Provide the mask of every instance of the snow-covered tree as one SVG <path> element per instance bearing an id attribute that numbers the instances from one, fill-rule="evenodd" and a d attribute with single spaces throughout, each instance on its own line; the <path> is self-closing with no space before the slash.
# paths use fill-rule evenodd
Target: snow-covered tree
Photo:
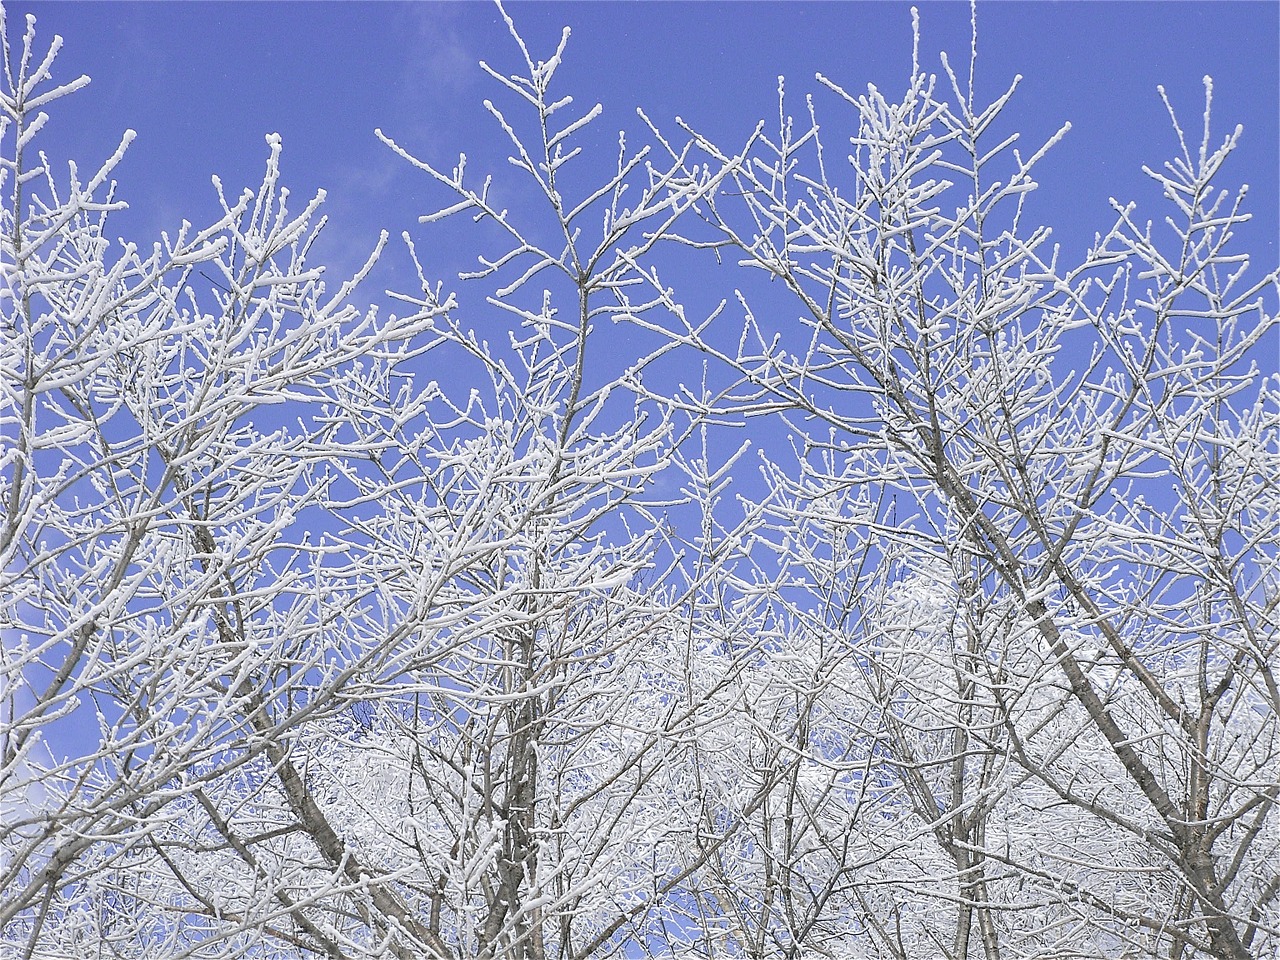
<path id="1" fill-rule="evenodd" d="M 420 175 L 437 203 L 403 236 L 411 277 L 376 307 L 361 302 L 386 236 L 352 278 L 334 283 L 312 257 L 324 194 L 298 205 L 283 184 L 281 139 L 271 135 L 262 183 L 235 196 L 213 181 L 221 215 L 202 228 L 182 223 L 146 247 L 108 239 L 122 202 L 111 179 L 133 134 L 90 175 L 56 168 L 39 149 L 46 113 L 88 81 L 54 82 L 57 49 L 0 19 L 6 70 L 0 127 L 0 953 L 24 957 L 281 957 L 578 960 L 602 956 L 962 958 L 1270 955 L 1280 944 L 1280 742 L 1280 380 L 1273 374 L 1278 271 L 1255 277 L 1230 235 L 1246 216 L 1243 193 L 1220 189 L 1238 133 L 1214 139 L 1207 102 L 1198 141 L 1173 122 L 1177 158 L 1152 176 L 1172 209 L 1166 228 L 1150 227 L 1125 203 L 1080 263 L 1068 265 L 1035 218 L 1033 168 L 1058 137 L 1026 157 L 996 134 L 1014 89 L 984 108 L 947 60 L 937 77 L 915 64 L 901 99 L 824 84 L 844 114 L 791 120 L 780 89 L 777 130 L 758 128 L 730 151 L 685 125 L 677 137 L 649 122 L 599 153 L 599 105 L 583 110 L 554 85 L 569 39 L 540 61 L 505 14 L 518 62 L 485 105 L 511 146 L 499 180 L 427 161 L 388 131 L 381 140 Z M 668 263 L 736 260 L 730 306 L 696 319 L 666 279 Z M 480 266 L 451 291 L 430 275 L 439 222 L 472 220 Z M 480 311 L 506 320 L 505 343 L 476 335 Z M 630 330 L 631 355 L 607 339 Z"/>
<path id="2" fill-rule="evenodd" d="M 847 632 L 882 717 L 878 740 L 908 808 L 933 839 L 947 869 L 908 880 L 881 949 L 896 955 L 1040 955 L 1055 951 L 1248 957 L 1273 951 L 1280 919 L 1277 724 L 1280 384 L 1275 374 L 1277 270 L 1255 274 L 1231 237 L 1247 215 L 1244 191 L 1222 188 L 1240 131 L 1216 137 L 1210 125 L 1212 86 L 1206 79 L 1203 129 L 1192 139 L 1173 118 L 1174 160 L 1150 174 L 1169 206 L 1162 226 L 1139 220 L 1134 204 L 1115 203 L 1114 221 L 1079 264 L 1069 265 L 1034 218 L 1034 166 L 1066 129 L 1026 156 L 997 123 L 1017 84 L 986 107 L 945 59 L 940 78 L 915 68 L 907 92 L 895 101 L 873 87 L 857 95 L 823 79 L 850 119 L 820 122 L 812 99 L 800 121 L 780 101 L 778 130 L 758 129 L 742 150 L 726 151 L 688 128 L 700 150 L 688 163 L 732 164 L 731 186 L 702 203 L 704 225 L 685 239 L 775 278 L 791 295 L 790 305 L 753 308 L 750 295 L 739 294 L 746 325 L 730 338 L 708 329 L 671 328 L 672 341 L 715 355 L 736 380 L 706 406 L 720 416 L 783 416 L 800 450 L 800 474 L 811 503 L 862 491 L 838 516 L 861 538 L 874 538 L 882 587 L 857 599 Z M 956 924 L 913 951 L 898 932 L 899 904 L 953 903 Z M 845 572 L 816 555 L 798 582 L 823 605 Z M 831 129 L 849 129 L 849 156 L 824 149 Z"/>

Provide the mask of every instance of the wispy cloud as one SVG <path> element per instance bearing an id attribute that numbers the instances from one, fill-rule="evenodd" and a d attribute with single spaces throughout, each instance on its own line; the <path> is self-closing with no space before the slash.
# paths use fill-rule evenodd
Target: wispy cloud
<path id="1" fill-rule="evenodd" d="M 477 77 L 477 63 L 480 58 L 464 39 L 460 21 L 462 12 L 461 5 L 438 2 L 405 5 L 399 9 L 404 28 L 415 37 L 421 55 L 408 60 L 402 65 L 400 74 L 407 93 L 424 100 L 444 100 L 475 84 Z"/>

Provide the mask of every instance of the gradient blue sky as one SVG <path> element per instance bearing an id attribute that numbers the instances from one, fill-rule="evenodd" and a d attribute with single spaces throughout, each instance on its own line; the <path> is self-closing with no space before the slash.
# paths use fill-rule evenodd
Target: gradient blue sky
<path id="1" fill-rule="evenodd" d="M 90 88 L 50 107 L 51 122 L 38 143 L 56 162 L 74 158 L 84 171 L 111 154 L 127 126 L 139 133 L 117 175 L 130 211 L 113 217 L 112 231 L 144 245 L 185 217 L 202 226 L 217 215 L 210 174 L 219 174 L 231 194 L 261 181 L 269 131 L 284 135 L 283 180 L 299 198 L 326 187 L 331 223 L 316 253 L 341 273 L 360 263 L 382 229 L 413 232 L 428 271 L 441 278 L 474 265 L 475 248 L 443 241 L 444 234 L 418 227 L 417 216 L 449 202 L 424 176 L 391 153 L 372 133 L 377 126 L 413 152 L 447 169 L 464 149 L 474 169 L 512 177 L 505 141 L 481 105 L 501 91 L 475 64 L 482 58 L 504 73 L 519 69 L 519 55 L 496 11 L 489 3 L 56 3 L 9 1 L 10 33 L 21 34 L 21 15 L 34 12 L 44 44 L 57 32 L 66 39 L 54 79 L 91 75 Z M 1004 117 L 1034 147 L 1069 120 L 1074 129 L 1036 170 L 1041 187 L 1030 217 L 1052 226 L 1068 263 L 1081 257 L 1095 233 L 1113 224 L 1108 197 L 1140 200 L 1140 216 L 1162 218 L 1169 210 L 1140 168 L 1171 158 L 1178 147 L 1155 87 L 1164 83 L 1191 136 L 1198 140 L 1205 74 L 1215 77 L 1215 143 L 1239 122 L 1245 136 L 1220 185 L 1250 182 L 1253 221 L 1237 232 L 1259 275 L 1275 266 L 1280 250 L 1280 2 L 989 2 L 979 2 L 979 98 L 991 99 L 1019 72 L 1025 79 Z M 536 56 L 550 56 L 564 24 L 574 30 L 557 88 L 583 104 L 604 103 L 601 131 L 639 130 L 636 105 L 669 131 L 677 114 L 724 144 L 738 146 L 760 118 L 776 115 L 777 75 L 798 95 L 818 90 L 817 71 L 857 92 L 871 81 L 895 98 L 907 84 L 911 49 L 911 9 L 906 3 L 589 3 L 510 3 L 508 8 Z M 939 71 L 938 50 L 947 49 L 958 66 L 967 62 L 970 28 L 968 3 L 920 3 L 923 68 Z M 377 298 L 379 286 L 412 287 L 403 255 L 392 245 L 381 273 L 357 298 Z M 838 144 L 853 117 L 830 96 L 820 96 L 824 128 Z M 615 158 L 609 137 L 602 137 L 601 179 Z"/>
<path id="2" fill-rule="evenodd" d="M 91 87 L 56 106 L 43 145 L 57 159 L 75 158 L 83 168 L 110 154 L 126 126 L 140 134 L 119 171 L 121 193 L 133 209 L 115 219 L 113 232 L 144 243 L 183 218 L 206 223 L 216 211 L 209 175 L 219 174 L 231 193 L 261 180 L 268 131 L 284 135 L 283 180 L 297 196 L 328 189 L 330 224 L 316 252 L 338 270 L 354 269 L 382 230 L 414 232 L 430 272 L 442 278 L 474 265 L 474 249 L 446 241 L 434 246 L 415 218 L 448 200 L 374 138 L 376 126 L 420 156 L 448 168 L 464 149 L 474 168 L 512 178 L 504 141 L 480 103 L 504 93 L 475 66 L 480 58 L 509 73 L 519 66 L 519 55 L 494 7 L 486 3 L 19 3 L 6 5 L 11 19 L 33 11 L 46 42 L 55 31 L 66 39 L 55 77 L 92 76 Z M 1221 185 L 1249 181 L 1254 220 L 1239 237 L 1263 270 L 1276 264 L 1280 231 L 1280 4 L 1273 2 L 980 2 L 978 93 L 992 98 L 1019 72 L 1025 80 L 1006 113 L 1005 126 L 1037 144 L 1069 119 L 1074 129 L 1041 165 L 1033 217 L 1052 226 L 1069 262 L 1081 256 L 1094 233 L 1111 225 L 1108 196 L 1141 200 L 1140 214 L 1161 218 L 1168 212 L 1139 168 L 1171 158 L 1177 146 L 1155 87 L 1164 83 L 1190 134 L 1198 139 L 1205 73 L 1215 77 L 1215 140 L 1242 122 L 1245 138 Z M 557 88 L 584 105 L 603 101 L 601 172 L 613 160 L 612 132 L 624 127 L 638 135 L 637 105 L 668 130 L 677 114 L 729 145 L 740 143 L 758 119 L 776 115 L 776 77 L 785 73 L 790 94 L 815 91 L 817 70 L 857 92 L 870 80 L 894 97 L 905 87 L 910 64 L 911 10 L 906 3 L 516 3 L 508 7 L 536 57 L 550 56 L 563 24 L 574 30 Z M 922 67 L 937 72 L 942 48 L 963 66 L 970 45 L 968 3 L 921 3 Z M 395 244 L 365 297 L 377 297 L 380 287 L 413 283 Z M 828 132 L 852 117 L 828 94 L 818 102 Z"/>

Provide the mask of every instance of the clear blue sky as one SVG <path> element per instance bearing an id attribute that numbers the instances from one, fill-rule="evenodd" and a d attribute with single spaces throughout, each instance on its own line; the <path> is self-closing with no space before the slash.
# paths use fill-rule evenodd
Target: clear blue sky
<path id="1" fill-rule="evenodd" d="M 122 193 L 134 209 L 115 228 L 141 241 L 184 217 L 200 222 L 214 210 L 209 174 L 218 173 L 231 191 L 259 182 L 270 130 L 284 135 L 284 181 L 298 194 L 330 190 L 328 256 L 352 263 L 384 227 L 396 236 L 441 197 L 428 191 L 426 180 L 375 140 L 375 126 L 426 158 L 445 164 L 463 149 L 478 167 L 503 171 L 503 152 L 480 102 L 497 88 L 474 64 L 480 59 L 514 71 L 519 57 L 494 8 L 486 3 L 19 3 L 6 6 L 12 19 L 34 11 L 46 41 L 56 31 L 66 40 L 57 73 L 62 80 L 87 72 L 95 82 L 56 111 L 45 148 L 86 165 L 108 155 L 126 126 L 140 133 L 120 173 Z M 1075 259 L 1093 233 L 1110 225 L 1107 196 L 1152 198 L 1138 168 L 1168 159 L 1176 147 L 1155 86 L 1163 82 L 1189 128 L 1198 129 L 1204 74 L 1215 77 L 1215 117 L 1220 133 L 1244 123 L 1246 135 L 1228 179 L 1250 181 L 1255 222 L 1243 238 L 1265 268 L 1277 260 L 1280 151 L 1280 5 L 1274 2 L 1020 3 L 980 3 L 979 89 L 993 95 L 1018 72 L 1026 79 L 1007 116 L 1031 140 L 1039 140 L 1069 119 L 1075 129 L 1040 168 L 1040 213 Z M 559 88 L 585 103 L 605 103 L 604 129 L 636 128 L 635 106 L 669 128 L 676 114 L 730 143 L 740 141 L 757 119 L 775 114 L 778 73 L 798 95 L 816 89 L 816 70 L 855 90 L 872 81 L 896 95 L 910 70 L 910 12 L 902 3 L 546 3 L 512 3 L 509 8 L 536 55 L 549 56 L 563 24 L 574 29 Z M 923 3 L 921 65 L 937 71 L 940 48 L 965 63 L 969 40 L 969 7 L 963 3 Z M 830 99 L 822 105 L 829 130 L 842 114 Z"/>
<path id="2" fill-rule="evenodd" d="M 413 232 L 428 270 L 441 278 L 474 264 L 476 250 L 431 240 L 443 235 L 417 226 L 417 217 L 449 202 L 428 181 L 374 138 L 378 127 L 416 154 L 446 168 L 465 150 L 473 170 L 511 176 L 504 140 L 480 104 L 502 92 L 475 64 L 482 58 L 504 73 L 518 69 L 519 55 L 494 7 L 486 3 L 58 3 L 9 0 L 10 32 L 20 35 L 22 14 L 35 13 L 44 44 L 57 32 L 65 41 L 54 79 L 91 75 L 90 88 L 54 106 L 40 144 L 54 160 L 75 159 L 84 171 L 112 153 L 125 127 L 139 133 L 117 175 L 131 211 L 113 217 L 114 231 L 144 245 L 185 218 L 201 226 L 216 215 L 210 174 L 219 174 L 231 194 L 261 182 L 268 132 L 284 136 L 283 180 L 299 198 L 327 188 L 331 223 L 317 253 L 341 272 L 359 264 L 381 230 Z M 1245 136 L 1220 185 L 1249 181 L 1253 222 L 1237 232 L 1259 275 L 1275 266 L 1280 248 L 1280 2 L 983 2 L 979 2 L 979 98 L 992 99 L 1019 73 L 1025 78 L 1003 121 L 1035 147 L 1068 120 L 1074 129 L 1036 170 L 1041 187 L 1030 217 L 1052 226 L 1068 263 L 1082 256 L 1094 233 L 1111 227 L 1110 196 L 1141 201 L 1139 216 L 1162 218 L 1169 210 L 1139 168 L 1172 158 L 1178 146 L 1155 87 L 1163 83 L 1192 136 L 1197 136 L 1206 73 L 1215 78 L 1216 143 L 1239 122 Z M 601 129 L 641 132 L 636 106 L 673 133 L 676 114 L 726 145 L 739 145 L 759 119 L 775 115 L 777 75 L 786 74 L 798 113 L 818 71 L 855 92 L 871 81 L 895 98 L 907 84 L 911 50 L 910 6 L 887 2 L 511 3 L 508 8 L 536 56 L 549 57 L 565 24 L 574 30 L 557 88 L 585 104 L 604 102 Z M 920 3 L 923 69 L 939 71 L 939 49 L 966 64 L 970 32 L 968 3 Z M 854 118 L 830 96 L 818 97 L 831 145 L 844 139 L 839 124 Z M 410 288 L 414 281 L 393 249 L 380 284 Z M 601 173 L 615 155 L 604 138 Z M 359 296 L 378 297 L 373 285 Z"/>

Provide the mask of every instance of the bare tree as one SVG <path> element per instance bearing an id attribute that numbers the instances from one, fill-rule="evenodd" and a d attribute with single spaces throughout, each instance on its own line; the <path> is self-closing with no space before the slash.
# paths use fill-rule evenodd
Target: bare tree
<path id="1" fill-rule="evenodd" d="M 273 137 L 263 185 L 229 200 L 215 181 L 223 214 L 203 230 L 185 224 L 149 249 L 111 247 L 106 229 L 111 214 L 122 206 L 109 179 L 132 137 L 87 181 L 73 167 L 61 178 L 31 145 L 48 119 L 41 108 L 84 85 L 84 78 L 58 87 L 49 80 L 58 42 L 40 55 L 30 17 L 18 51 L 5 35 L 3 268 L 4 272 L 4 566 L 2 715 L 0 927 L 24 955 L 77 954 L 95 943 L 146 942 L 150 951 L 173 954 L 176 941 L 128 901 L 164 898 L 146 865 L 168 856 L 160 839 L 176 809 L 205 801 L 208 784 L 269 761 L 288 780 L 284 740 L 299 716 L 335 709 L 307 693 L 345 682 L 326 652 L 326 605 L 301 586 L 324 556 L 301 532 L 324 505 L 326 480 L 311 457 L 329 429 L 323 406 L 362 386 L 361 358 L 378 357 L 385 373 L 413 354 L 407 344 L 431 324 L 432 310 L 422 309 L 388 324 L 346 302 L 360 275 L 331 293 L 305 258 L 317 231 L 321 194 L 295 214 L 279 181 L 279 137 Z M 284 886 L 268 883 L 262 909 L 292 911 Z M 292 427 L 277 413 L 283 404 L 298 418 Z M 250 916 L 228 920 L 247 929 Z"/>
<path id="2" fill-rule="evenodd" d="M 6 854 L 0 929 L 29 956 L 108 950 L 131 956 L 244 955 L 580 957 L 604 952 L 662 922 L 661 903 L 724 842 L 687 854 L 699 807 L 690 803 L 687 829 L 669 806 L 705 706 L 733 673 L 733 657 L 694 691 L 683 663 L 696 638 L 683 611 L 702 579 L 667 576 L 675 560 L 650 490 L 690 425 L 634 393 L 640 374 L 669 347 L 610 368 L 614 356 L 588 361 L 597 323 L 671 307 L 669 296 L 640 265 L 675 220 L 715 184 L 714 174 L 678 180 L 620 142 L 615 172 L 574 200 L 560 181 L 598 107 L 561 122 L 568 100 L 547 97 L 568 34 L 550 61 L 535 61 L 512 28 L 525 74 L 496 77 L 530 113 L 529 133 L 491 106 L 548 212 L 542 224 L 518 225 L 457 167 L 442 173 L 385 140 L 454 197 L 426 222 L 465 211 L 496 223 L 511 244 L 466 279 L 498 284 L 487 302 L 513 319 L 510 346 L 494 349 L 459 325 L 456 301 L 424 274 L 401 317 L 345 305 L 378 254 L 333 296 L 306 260 L 321 196 L 292 217 L 280 179 L 276 137 L 262 188 L 223 202 L 224 218 L 198 233 L 187 226 L 144 259 L 131 246 L 113 257 L 103 231 L 116 202 L 106 181 L 119 155 L 66 200 L 51 169 L 32 200 L 20 151 L 11 167 L 6 259 L 14 331 L 7 402 L 22 430 L 8 459 L 10 633 L 5 649 Z M 54 52 L 33 72 L 30 25 L 7 103 L 16 144 L 29 140 Z M 55 761 L 37 747 L 64 720 L 80 755 Z M 623 292 L 650 283 L 654 295 L 633 304 Z M 444 384 L 417 376 L 435 368 L 457 374 Z M 588 244 L 583 225 L 604 229 Z"/>
<path id="3" fill-rule="evenodd" d="M 735 162 L 732 187 L 703 204 L 708 230 L 689 232 L 687 242 L 735 257 L 786 285 L 800 316 L 759 319 L 743 296 L 746 330 L 733 338 L 673 327 L 675 341 L 717 356 L 738 380 L 711 405 L 722 414 L 784 415 L 821 493 L 863 488 L 880 507 L 847 521 L 884 542 L 878 554 L 901 567 L 885 589 L 926 576 L 954 610 L 942 661 L 928 631 L 906 647 L 907 669 L 886 663 L 877 638 L 900 631 L 863 602 L 854 627 L 885 722 L 881 734 L 908 803 L 954 864 L 950 883 L 923 894 L 949 896 L 960 908 L 953 942 L 921 947 L 956 955 L 1064 949 L 1058 934 L 1085 928 L 1099 955 L 1122 950 L 1242 957 L 1268 952 L 1277 937 L 1276 593 L 1277 382 L 1266 373 L 1276 329 L 1277 272 L 1249 279 L 1247 254 L 1233 250 L 1232 230 L 1246 219 L 1243 194 L 1216 187 L 1241 131 L 1215 141 L 1209 127 L 1212 88 L 1207 82 L 1203 134 L 1191 143 L 1174 119 L 1178 156 L 1161 171 L 1147 170 L 1173 208 L 1165 235 L 1136 219 L 1134 204 L 1116 204 L 1116 219 L 1078 266 L 1064 269 L 1044 227 L 1030 225 L 1034 165 L 1068 128 L 1027 157 L 994 131 L 1014 88 L 984 108 L 944 58 L 942 83 L 915 67 L 906 96 L 894 102 L 874 88 L 859 96 L 818 77 L 853 114 L 852 155 L 836 162 L 824 149 L 815 106 L 797 123 L 780 106 L 777 132 L 756 131 L 743 151 L 726 152 L 690 130 L 711 164 Z M 1025 905 L 996 896 L 989 883 L 1004 875 L 1054 901 L 1016 946 L 998 935 Z M 820 593 L 832 580 L 815 567 L 811 581 Z"/>
<path id="4" fill-rule="evenodd" d="M 539 61 L 507 15 L 516 70 L 483 67 L 502 93 L 485 106 L 510 143 L 506 180 L 437 166 L 380 133 L 440 198 L 405 244 L 416 286 L 386 294 L 395 311 L 354 305 L 386 242 L 334 290 L 311 259 L 323 194 L 297 210 L 282 182 L 275 135 L 261 186 L 230 198 L 214 180 L 222 215 L 142 248 L 107 240 L 120 201 L 110 180 L 132 136 L 87 180 L 34 152 L 48 105 L 87 82 L 56 85 L 29 18 L 20 46 L 4 32 L 0 324 L 0 504 L 0 945 L 17 956 L 579 959 L 620 954 L 709 958 L 1259 956 L 1280 944 L 1277 634 L 1280 602 L 1280 382 L 1268 374 L 1280 272 L 1253 279 L 1230 234 L 1246 217 L 1242 195 L 1215 187 L 1239 135 L 1210 136 L 1210 87 L 1198 144 L 1173 121 L 1180 156 L 1152 176 L 1174 211 L 1163 234 L 1125 205 L 1080 263 L 1069 267 L 1033 217 L 1034 166 L 1064 131 L 1026 158 L 1000 133 L 1014 89 L 980 109 L 968 78 L 913 69 L 901 100 L 820 80 L 849 116 L 851 156 L 833 161 L 814 101 L 795 122 L 779 89 L 778 126 L 726 151 L 687 126 L 673 139 L 644 118 L 640 149 L 622 135 L 592 176 L 601 105 L 582 110 L 552 89 L 570 35 Z M 696 319 L 665 278 L 671 260 L 710 255 L 739 260 L 734 301 Z M 430 275 L 436 222 L 474 218 L 479 264 L 452 293 Z M 503 318 L 505 343 L 474 334 L 486 316 Z M 523 190 L 534 200 L 509 210 L 493 198 Z M 621 328 L 636 346 L 624 355 L 606 338 Z"/>

